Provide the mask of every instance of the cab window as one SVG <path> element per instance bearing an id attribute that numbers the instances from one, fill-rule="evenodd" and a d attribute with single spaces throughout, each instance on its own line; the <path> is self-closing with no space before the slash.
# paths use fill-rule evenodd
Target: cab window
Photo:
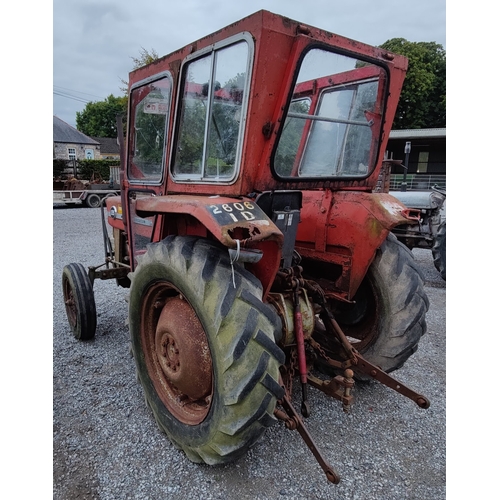
<path id="1" fill-rule="evenodd" d="M 381 112 L 385 91 L 386 72 L 382 67 L 341 54 L 337 54 L 316 48 L 308 52 L 302 62 L 289 107 L 274 156 L 274 170 L 279 177 L 296 178 L 341 177 L 366 177 L 374 167 L 378 145 L 382 118 Z"/>
<path id="2" fill-rule="evenodd" d="M 230 181 L 235 178 L 239 163 L 243 131 L 243 115 L 245 111 L 249 69 L 249 44 L 245 39 L 229 45 L 214 49 L 200 57 L 187 63 L 183 71 L 183 90 L 180 104 L 179 123 L 172 172 L 174 180 L 191 181 Z"/>
<path id="3" fill-rule="evenodd" d="M 169 73 L 163 77 L 150 83 L 133 88 L 130 95 L 131 103 L 130 123 L 131 137 L 129 147 L 128 178 L 143 183 L 159 184 L 162 179 L 166 142 L 166 132 L 170 110 L 172 81 Z"/>

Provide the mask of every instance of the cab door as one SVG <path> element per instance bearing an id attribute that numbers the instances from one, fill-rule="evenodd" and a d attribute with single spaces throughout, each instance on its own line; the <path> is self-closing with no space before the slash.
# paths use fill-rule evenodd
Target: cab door
<path id="1" fill-rule="evenodd" d="M 132 86 L 130 93 L 127 154 L 126 165 L 125 200 L 127 215 L 130 262 L 133 271 L 137 263 L 137 256 L 145 252 L 146 245 L 153 240 L 154 229 L 157 225 L 159 216 L 141 217 L 136 213 L 136 205 L 138 198 L 162 195 L 167 168 L 165 168 L 168 148 L 168 131 L 170 118 L 172 97 L 172 75 L 167 71 Z"/>

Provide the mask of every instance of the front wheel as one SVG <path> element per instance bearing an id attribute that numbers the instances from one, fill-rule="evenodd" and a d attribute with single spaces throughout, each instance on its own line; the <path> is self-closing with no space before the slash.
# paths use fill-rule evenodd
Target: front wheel
<path id="1" fill-rule="evenodd" d="M 351 304 L 332 302 L 331 306 L 335 317 L 344 332 L 357 351 L 369 361 L 388 373 L 400 368 L 417 349 L 419 340 L 426 330 L 425 316 L 429 306 L 429 301 L 425 292 L 422 275 L 409 249 L 397 240 L 393 234 L 389 234 L 387 239 L 380 247 L 368 271 Z M 327 336 L 325 332 L 319 332 L 318 338 L 332 354 L 335 349 L 335 342 Z M 365 376 L 358 375 L 358 379 L 366 379 Z"/>
<path id="2" fill-rule="evenodd" d="M 132 346 L 139 377 L 148 403 L 159 426 L 177 447 L 182 448 L 191 461 L 212 464 L 226 463 L 244 454 L 276 419 L 273 414 L 277 400 L 284 392 L 279 384 L 279 365 L 284 362 L 284 355 L 273 340 L 282 327 L 275 311 L 262 302 L 262 289 L 259 281 L 243 268 L 235 265 L 233 275 L 227 251 L 206 240 L 190 237 L 169 237 L 160 243 L 150 244 L 135 272 L 131 276 L 129 318 Z"/>
<path id="3" fill-rule="evenodd" d="M 440 274 L 444 281 L 446 279 L 446 220 L 439 225 L 434 242 L 432 249 L 432 253 L 433 257 L 434 265 L 436 269 Z"/>
<path id="4" fill-rule="evenodd" d="M 97 319 L 95 302 L 92 284 L 88 275 L 82 265 L 78 263 L 72 263 L 64 267 L 62 275 L 62 281 L 63 295 L 68 321 L 72 330 L 74 337 L 79 340 L 88 340 L 93 339 L 95 335 Z"/>

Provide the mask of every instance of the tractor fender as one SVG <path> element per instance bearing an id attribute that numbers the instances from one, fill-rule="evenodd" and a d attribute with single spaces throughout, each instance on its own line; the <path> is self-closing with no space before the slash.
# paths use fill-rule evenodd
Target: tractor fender
<path id="1" fill-rule="evenodd" d="M 336 279 L 334 292 L 341 298 L 351 300 L 365 276 L 377 250 L 394 227 L 401 224 L 414 224 L 418 222 L 418 216 L 397 199 L 387 193 L 379 193 L 348 191 L 325 191 L 303 191 L 303 207 L 297 235 L 297 250 L 304 257 L 338 265 L 342 268 L 341 275 Z"/>
<path id="2" fill-rule="evenodd" d="M 203 234 L 203 228 L 228 249 L 237 249 L 236 255 L 244 254 L 240 258 L 247 263 L 247 268 L 262 282 L 265 297 L 279 268 L 284 238 L 283 234 L 273 222 L 253 200 L 244 197 L 234 198 L 218 196 L 177 195 L 171 194 L 162 196 L 154 196 L 137 199 L 135 210 L 138 216 L 145 217 L 163 214 L 173 223 L 167 225 L 171 228 L 176 227 L 175 220 L 178 215 L 190 215 L 193 226 L 187 228 L 183 224 L 179 225 L 186 234 Z M 245 261 L 245 249 L 261 251 L 262 256 L 258 262 Z M 162 234 L 162 238 L 169 234 Z"/>

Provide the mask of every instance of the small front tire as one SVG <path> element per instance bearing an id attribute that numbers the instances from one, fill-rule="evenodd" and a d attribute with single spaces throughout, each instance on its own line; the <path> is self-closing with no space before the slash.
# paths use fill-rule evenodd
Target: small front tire
<path id="1" fill-rule="evenodd" d="M 97 319 L 96 309 L 92 284 L 88 275 L 82 265 L 78 263 L 72 263 L 64 267 L 62 275 L 62 282 L 63 294 L 67 317 L 74 336 L 78 340 L 90 340 L 94 338 L 96 329 Z"/>

